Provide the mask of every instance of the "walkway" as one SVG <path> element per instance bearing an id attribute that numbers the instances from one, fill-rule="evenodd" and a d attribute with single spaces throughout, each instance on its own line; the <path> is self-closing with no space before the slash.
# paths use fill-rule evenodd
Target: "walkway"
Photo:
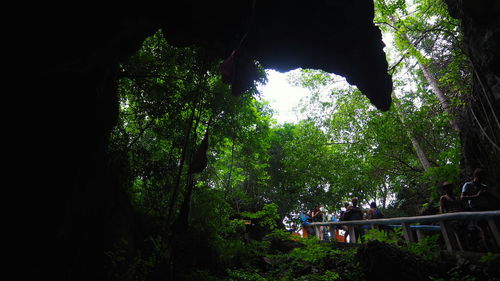
<path id="1" fill-rule="evenodd" d="M 426 216 L 404 217 L 389 218 L 368 220 L 361 220 L 334 222 L 317 222 L 309 224 L 315 228 L 316 235 L 319 237 L 319 227 L 324 225 L 328 227 L 338 225 L 347 225 L 349 229 L 349 238 L 352 243 L 356 243 L 355 225 L 365 225 L 370 228 L 374 228 L 381 225 L 398 226 L 402 227 L 405 239 L 411 243 L 421 239 L 425 236 L 425 232 L 432 230 L 441 231 L 447 250 L 451 252 L 455 250 L 463 251 L 458 235 L 449 227 L 449 222 L 453 220 L 477 221 L 481 220 L 487 222 L 497 246 L 500 248 L 500 234 L 498 224 L 500 220 L 500 210 L 496 211 L 472 212 L 461 212 L 433 215 Z M 437 223 L 440 225 L 423 225 L 420 223 Z M 413 230 L 416 230 L 417 238 L 414 237 Z M 413 224 L 420 224 L 418 225 L 411 225 Z"/>

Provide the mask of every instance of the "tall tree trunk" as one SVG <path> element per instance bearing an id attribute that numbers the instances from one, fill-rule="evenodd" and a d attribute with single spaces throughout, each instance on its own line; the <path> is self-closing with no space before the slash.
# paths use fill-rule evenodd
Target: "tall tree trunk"
<path id="1" fill-rule="evenodd" d="M 382 208 L 384 209 L 386 208 L 387 198 L 387 188 L 385 183 L 384 182 L 383 189 L 382 204 Z"/>
<path id="2" fill-rule="evenodd" d="M 192 192 L 194 188 L 195 182 L 194 178 L 195 174 L 201 173 L 206 167 L 208 162 L 207 153 L 208 148 L 209 130 L 208 125 L 203 139 L 200 144 L 198 148 L 192 156 L 190 161 L 189 166 L 187 177 L 187 184 L 186 189 L 184 193 L 184 198 L 182 203 L 180 209 L 179 215 L 173 224 L 173 228 L 179 233 L 183 233 L 187 231 L 189 226 L 188 222 L 190 209 L 191 204 Z M 198 116 L 196 124 L 194 127 L 195 132 L 200 120 L 200 116 Z"/>
<path id="3" fill-rule="evenodd" d="M 225 198 L 229 197 L 227 196 L 229 189 L 234 196 L 235 190 L 235 189 L 231 187 L 233 170 L 234 168 L 234 162 L 236 146 L 236 137 L 233 129 L 232 141 L 231 150 L 231 160 L 229 168 L 229 172 L 225 185 L 226 186 L 225 191 Z M 240 211 L 239 202 L 239 200 L 234 200 L 235 202 L 235 206 L 236 210 L 239 214 Z M 233 195 L 233 199 L 235 198 Z"/>
<path id="4" fill-rule="evenodd" d="M 180 161 L 179 166 L 175 180 L 174 190 L 172 192 L 166 220 L 166 225 L 168 226 L 173 215 L 176 200 L 180 190 L 180 183 L 185 160 L 187 153 L 190 136 L 193 124 L 194 115 L 196 110 L 193 107 L 189 121 L 189 124 L 186 128 L 184 143 L 182 148 Z"/>
<path id="5" fill-rule="evenodd" d="M 459 133 L 459 127 L 457 121 L 452 112 L 450 104 L 447 98 L 442 90 L 439 86 L 439 84 L 436 78 L 432 74 L 427 66 L 422 63 L 418 62 L 420 67 L 423 72 L 424 76 L 429 84 L 431 86 L 432 90 L 438 99 L 444 111 L 450 116 L 450 121 L 449 119 L 450 124 L 455 131 Z"/>
<path id="6" fill-rule="evenodd" d="M 401 109 L 401 103 L 400 105 L 399 100 L 394 94 L 392 95 L 393 103 L 402 123 L 407 135 L 410 140 L 420 162 L 425 171 L 428 171 L 431 166 L 430 162 L 425 152 L 420 144 L 413 134 L 406 125 L 406 117 L 402 110 Z"/>
<path id="7" fill-rule="evenodd" d="M 172 227 L 176 234 L 182 234 L 187 232 L 189 224 L 188 221 L 191 202 L 192 193 L 194 186 L 193 174 L 188 174 L 188 181 L 183 201 L 181 205 L 179 214 L 172 225 Z"/>
<path id="8" fill-rule="evenodd" d="M 432 74 L 422 56 L 418 50 L 414 42 L 409 39 L 406 33 L 401 33 L 400 30 L 396 30 L 396 36 L 398 35 L 406 41 L 410 46 L 415 55 L 414 56 L 423 72 L 425 78 L 434 93 L 439 101 L 442 108 L 450 117 L 449 121 L 452 128 L 457 132 L 459 132 L 459 127 L 456 118 L 453 113 L 448 99 L 443 91 L 440 87 L 438 81 L 434 75 Z M 391 21 L 392 26 L 396 26 L 396 20 L 392 14 L 388 17 Z"/>

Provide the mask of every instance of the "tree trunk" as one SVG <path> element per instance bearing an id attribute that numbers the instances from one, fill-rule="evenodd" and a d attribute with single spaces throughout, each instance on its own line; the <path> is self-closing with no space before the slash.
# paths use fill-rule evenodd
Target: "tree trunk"
<path id="1" fill-rule="evenodd" d="M 450 124 L 455 131 L 459 133 L 459 127 L 456 118 L 453 113 L 448 99 L 443 91 L 440 87 L 438 81 L 430 71 L 428 67 L 424 61 L 422 56 L 415 45 L 415 43 L 411 41 L 405 33 L 400 33 L 398 29 L 395 34 L 400 36 L 410 45 L 412 50 L 418 54 L 414 56 L 423 72 L 425 78 L 434 93 L 439 101 L 441 106 L 445 112 L 449 115 L 450 119 Z M 394 16 L 390 15 L 389 18 L 393 26 L 396 26 L 396 21 Z"/>
<path id="2" fill-rule="evenodd" d="M 180 183 L 185 160 L 187 153 L 191 130 L 192 130 L 194 114 L 195 114 L 195 110 L 193 107 L 190 118 L 189 124 L 186 129 L 185 137 L 180 159 L 179 168 L 176 176 L 174 190 L 173 189 L 166 220 L 166 225 L 168 225 L 173 216 L 174 209 L 178 194 L 180 190 Z"/>
<path id="3" fill-rule="evenodd" d="M 432 90 L 438 99 L 443 109 L 450 117 L 450 123 L 453 129 L 457 132 L 459 132 L 459 129 L 457 121 L 452 112 L 450 104 L 447 98 L 442 90 L 439 86 L 437 79 L 434 77 L 430 71 L 427 66 L 422 63 L 418 62 L 420 67 L 423 72 L 424 76 L 429 84 L 431 86 Z"/>
<path id="4" fill-rule="evenodd" d="M 386 183 L 383 184 L 383 189 L 382 204 L 382 208 L 384 209 L 386 208 L 387 198 L 387 190 Z"/>
<path id="5" fill-rule="evenodd" d="M 192 193 L 195 184 L 194 175 L 202 172 L 206 167 L 208 163 L 207 153 L 208 147 L 208 137 L 209 139 L 208 127 L 207 127 L 205 135 L 198 148 L 191 158 L 188 171 L 187 178 L 187 183 L 186 190 L 184 194 L 184 198 L 182 203 L 180 209 L 179 215 L 173 224 L 175 231 L 179 233 L 185 233 L 188 229 L 189 225 L 188 221 L 191 203 Z M 194 130 L 195 132 L 201 117 L 198 117 Z"/>
<path id="6" fill-rule="evenodd" d="M 425 152 L 418 141 L 415 137 L 413 133 L 408 128 L 405 124 L 406 121 L 406 117 L 401 109 L 401 106 L 397 97 L 393 93 L 392 97 L 393 99 L 393 103 L 402 123 L 407 135 L 410 140 L 420 162 L 425 171 L 428 171 L 431 166 L 430 162 Z"/>

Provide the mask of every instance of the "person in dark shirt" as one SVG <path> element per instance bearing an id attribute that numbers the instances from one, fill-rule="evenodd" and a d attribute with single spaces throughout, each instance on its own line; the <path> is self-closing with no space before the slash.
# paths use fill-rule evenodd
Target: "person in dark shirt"
<path id="1" fill-rule="evenodd" d="M 473 180 L 464 184 L 462 188 L 462 191 L 460 199 L 466 201 L 466 206 L 469 211 L 476 211 L 483 210 L 479 203 L 480 196 L 486 193 L 487 186 L 484 184 L 482 182 L 484 174 L 483 169 L 477 168 L 473 174 Z"/>
<path id="2" fill-rule="evenodd" d="M 444 190 L 445 194 L 440 197 L 440 213 L 442 213 L 457 212 L 462 211 L 462 202 L 460 198 L 456 197 L 453 191 L 454 185 L 450 183 L 445 181 L 442 185 L 442 189 Z"/>
<path id="3" fill-rule="evenodd" d="M 358 206 L 358 198 L 354 197 L 351 201 L 352 205 L 348 207 L 345 213 L 344 214 L 344 221 L 357 220 L 362 220 L 363 218 L 363 214 L 362 210 Z M 357 226 L 354 226 L 353 228 L 355 232 L 356 240 L 357 241 L 361 238 L 362 238 L 361 232 L 361 228 Z M 347 230 L 345 235 L 346 237 L 348 236 L 348 232 Z"/>
<path id="4" fill-rule="evenodd" d="M 382 211 L 378 208 L 375 202 L 371 202 L 370 204 L 370 208 L 367 212 L 366 218 L 369 219 L 379 219 L 384 217 L 385 216 Z"/>
<path id="5" fill-rule="evenodd" d="M 344 219 L 345 212 L 347 211 L 350 205 L 350 203 L 346 202 L 345 201 L 344 206 L 345 210 L 341 210 L 339 214 L 339 221 L 343 221 Z"/>
<path id="6" fill-rule="evenodd" d="M 349 202 L 345 202 L 344 205 L 345 210 L 341 210 L 338 217 L 339 221 L 345 221 L 344 216 L 346 212 L 350 206 L 350 204 Z M 348 233 L 348 229 L 347 225 L 341 225 L 336 227 L 338 228 L 336 229 L 340 229 L 344 231 L 344 243 L 345 241 L 345 237 L 347 237 Z"/>
<path id="7" fill-rule="evenodd" d="M 317 205 L 311 212 L 310 216 L 313 222 L 322 222 L 323 220 L 323 213 L 321 210 L 321 206 L 319 205 Z M 320 240 L 322 240 L 324 239 L 323 230 L 323 226 L 320 226 L 319 229 L 319 234 Z"/>
<path id="8" fill-rule="evenodd" d="M 485 211 L 493 209 L 495 204 L 491 202 L 492 196 L 487 192 L 488 185 L 483 184 L 484 174 L 484 170 L 478 168 L 474 170 L 473 176 L 473 180 L 464 184 L 462 188 L 461 199 L 465 201 L 467 211 Z M 467 227 L 468 235 L 472 237 L 467 240 L 467 248 L 479 251 L 485 251 L 494 247 L 496 247 L 496 243 L 491 242 L 492 238 L 488 228 L 487 222 L 483 220 L 473 220 L 468 222 Z"/>
<path id="9" fill-rule="evenodd" d="M 359 206 L 358 205 L 358 198 L 354 197 L 351 201 L 352 205 L 348 207 L 344 215 L 344 220 L 362 220 L 363 218 L 363 213 Z"/>
<path id="10" fill-rule="evenodd" d="M 313 222 L 322 222 L 323 220 L 323 212 L 321 211 L 321 207 L 322 206 L 318 205 L 311 211 L 310 217 L 312 218 Z"/>

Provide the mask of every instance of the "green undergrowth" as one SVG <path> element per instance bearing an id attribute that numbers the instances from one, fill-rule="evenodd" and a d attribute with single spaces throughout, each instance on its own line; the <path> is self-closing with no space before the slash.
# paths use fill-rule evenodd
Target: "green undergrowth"
<path id="1" fill-rule="evenodd" d="M 241 281 L 246 280 L 250 281 L 275 280 L 283 281 L 288 280 L 366 280 L 365 276 L 356 258 L 357 247 L 338 247 L 338 243 L 327 243 L 318 241 L 317 237 L 303 238 L 294 238 L 298 241 L 291 240 L 292 238 L 287 232 L 277 230 L 270 234 L 262 241 L 247 245 L 247 251 L 255 253 L 253 262 L 246 263 L 243 267 L 226 269 L 227 277 L 222 280 L 231 281 Z M 436 236 L 429 236 L 417 243 L 407 244 L 401 237 L 401 230 L 397 229 L 393 232 L 373 230 L 368 231 L 364 238 L 367 242 L 373 240 L 395 245 L 403 251 L 427 261 L 431 261 L 438 258 L 439 249 Z M 288 241 L 294 241 L 296 247 L 287 252 L 275 251 L 272 247 L 277 241 L 284 243 Z"/>
<path id="2" fill-rule="evenodd" d="M 343 247 L 338 243 L 321 242 L 315 237 L 304 238 L 292 235 L 274 225 L 276 209 L 271 203 L 261 211 L 254 213 L 245 213 L 243 218 L 258 219 L 262 225 L 269 229 L 274 229 L 261 240 L 247 240 L 232 236 L 227 236 L 223 243 L 218 245 L 219 253 L 224 270 L 216 276 L 206 271 L 193 272 L 188 280 L 221 280 L 230 281 L 303 280 L 313 281 L 334 280 L 366 280 L 365 274 L 356 257 L 357 247 Z M 375 240 L 397 246 L 401 250 L 427 261 L 436 260 L 439 249 L 436 236 L 430 236 L 417 243 L 407 244 L 402 237 L 402 230 L 397 228 L 392 231 L 369 230 L 364 237 L 365 242 Z M 235 226 L 233 230 L 237 233 L 244 227 L 235 220 Z"/>
<path id="3" fill-rule="evenodd" d="M 241 245 L 238 258 L 238 263 L 234 263 L 223 272 L 216 277 L 209 272 L 196 272 L 191 275 L 194 280 L 254 281 L 297 281 L 301 280 L 314 281 L 339 280 L 366 280 L 366 269 L 362 268 L 357 259 L 358 247 L 342 247 L 340 243 L 332 243 L 319 241 L 316 237 L 305 238 L 293 236 L 282 230 L 275 230 L 260 241 L 248 241 Z M 415 243 L 408 244 L 404 241 L 400 228 L 390 232 L 375 230 L 368 231 L 364 236 L 365 243 L 372 241 L 377 241 L 393 245 L 403 252 L 422 261 L 421 265 L 438 263 L 442 264 L 440 253 L 440 244 L 438 240 L 438 235 L 429 236 Z M 489 253 L 480 258 L 477 264 L 468 262 L 448 265 L 437 272 L 431 272 L 428 280 L 442 281 L 447 280 L 463 281 L 484 280 L 498 280 L 490 277 L 498 273 L 499 256 Z"/>
<path id="4" fill-rule="evenodd" d="M 368 230 L 364 237 L 365 241 L 377 241 L 395 245 L 401 250 L 415 255 L 422 259 L 427 261 L 431 261 L 439 258 L 440 248 L 438 241 L 440 237 L 438 234 L 428 236 L 424 237 L 417 242 L 411 243 L 407 243 L 403 238 L 402 228 L 395 228 L 390 231 L 384 231 L 373 229 Z"/>
<path id="5" fill-rule="evenodd" d="M 317 238 L 296 238 L 285 232 L 277 229 L 262 241 L 257 243 L 249 244 L 247 250 L 257 254 L 257 258 L 239 268 L 230 268 L 226 270 L 227 276 L 224 280 L 231 281 L 256 280 L 254 281 L 269 280 L 309 280 L 313 281 L 334 280 L 365 280 L 359 269 L 354 257 L 356 253 L 356 249 L 341 249 L 335 248 L 333 243 L 320 243 Z M 288 251 L 280 251 L 273 248 L 272 244 L 289 243 L 291 249 Z"/>
<path id="6" fill-rule="evenodd" d="M 262 241 L 248 244 L 246 251 L 253 253 L 246 257 L 253 257 L 251 262 L 244 263 L 245 266 L 229 268 L 226 271 L 227 276 L 222 280 L 233 281 L 253 280 L 257 281 L 268 280 L 349 280 L 367 280 L 356 258 L 357 247 L 339 247 L 337 243 L 327 243 L 318 241 L 317 237 L 303 238 L 296 238 L 281 230 L 275 230 Z M 364 237 L 366 242 L 375 240 L 397 246 L 400 250 L 426 261 L 432 261 L 439 258 L 438 236 L 429 236 L 416 243 L 408 244 L 402 238 L 402 232 L 399 228 L 390 232 L 375 230 L 368 231 Z M 272 245 L 288 242 L 294 247 L 288 251 L 278 251 Z"/>

